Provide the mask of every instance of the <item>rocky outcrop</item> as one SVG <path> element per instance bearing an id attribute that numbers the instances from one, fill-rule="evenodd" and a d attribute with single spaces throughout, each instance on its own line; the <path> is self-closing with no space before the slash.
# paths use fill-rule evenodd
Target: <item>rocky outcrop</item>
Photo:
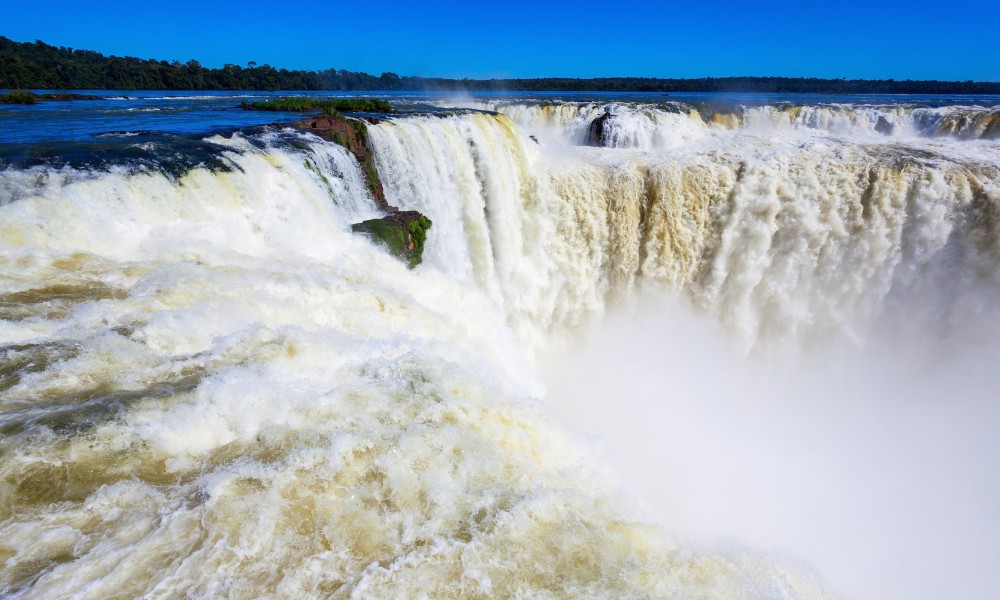
<path id="1" fill-rule="evenodd" d="M 352 231 L 364 234 L 388 249 L 390 253 L 400 259 L 412 269 L 421 263 L 427 232 L 433 223 L 427 217 L 416 211 L 396 211 L 384 217 L 368 220 L 352 225 Z"/>
<path id="2" fill-rule="evenodd" d="M 612 117 L 611 113 L 606 113 L 591 122 L 588 128 L 587 139 L 586 141 L 587 145 L 601 147 L 605 146 L 607 121 Z"/>
<path id="3" fill-rule="evenodd" d="M 882 134 L 888 136 L 892 135 L 894 128 L 893 124 L 888 121 L 884 116 L 879 116 L 874 128 L 877 132 Z"/>
<path id="4" fill-rule="evenodd" d="M 388 204 L 383 187 L 374 164 L 372 153 L 367 143 L 367 123 L 361 119 L 345 117 L 339 114 L 322 114 L 293 122 L 290 126 L 313 133 L 328 141 L 341 145 L 355 156 L 365 175 L 367 184 L 377 207 L 382 211 L 394 212 L 399 209 Z"/>

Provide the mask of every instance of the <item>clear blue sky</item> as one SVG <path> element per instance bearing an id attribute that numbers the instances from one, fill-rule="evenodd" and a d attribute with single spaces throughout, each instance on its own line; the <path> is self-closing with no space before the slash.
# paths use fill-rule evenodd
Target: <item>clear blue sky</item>
<path id="1" fill-rule="evenodd" d="M 916 79 L 1000 80 L 1000 0 L 825 2 L 813 4 L 804 1 L 682 2 L 545 1 L 404 3 L 393 0 L 370 2 L 314 2 L 182 0 L 159 2 L 104 0 L 97 2 L 50 0 L 32 2 L 0 0 L 0 34 L 18 41 L 41 40 L 53 45 L 95 50 L 107 54 L 185 61 L 193 57 L 209 68 L 252 61 L 277 67 L 306 69 L 341 68 L 378 74 L 387 70 L 403 75 L 462 77 L 622 76 L 683 77 L 758 75 Z"/>

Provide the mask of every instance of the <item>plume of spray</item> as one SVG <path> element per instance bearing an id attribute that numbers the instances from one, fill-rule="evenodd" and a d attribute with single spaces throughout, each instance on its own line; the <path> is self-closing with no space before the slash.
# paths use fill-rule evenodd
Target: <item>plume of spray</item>
<path id="1" fill-rule="evenodd" d="M 647 295 L 616 311 L 573 342 L 576 352 L 552 352 L 541 364 L 551 404 L 575 429 L 592 439 L 603 457 L 640 499 L 650 517 L 678 535 L 719 545 L 746 544 L 772 554 L 776 560 L 806 561 L 835 595 L 863 600 L 885 598 L 986 598 L 994 591 L 993 569 L 1000 559 L 1000 480 L 994 464 L 1000 449 L 1000 408 L 994 400 L 1000 377 L 995 368 L 1000 343 L 963 341 L 942 339 L 937 332 L 907 330 L 903 318 L 875 329 L 863 347 L 744 354 L 719 326 L 678 301 Z"/>

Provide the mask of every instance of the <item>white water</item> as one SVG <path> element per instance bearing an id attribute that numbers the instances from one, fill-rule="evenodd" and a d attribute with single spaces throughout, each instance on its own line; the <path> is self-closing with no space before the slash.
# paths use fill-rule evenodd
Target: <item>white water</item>
<path id="1" fill-rule="evenodd" d="M 588 130 L 593 120 L 607 114 L 606 137 L 598 145 L 615 148 L 663 149 L 679 147 L 699 138 L 726 130 L 743 130 L 766 134 L 800 131 L 825 133 L 856 138 L 943 138 L 965 140 L 1000 140 L 1000 111 L 995 107 L 965 106 L 921 107 L 917 106 L 829 104 L 819 105 L 771 105 L 737 108 L 729 112 L 705 109 L 701 112 L 693 106 L 674 101 L 652 104 L 617 102 L 600 103 L 593 102 L 526 103 L 516 102 L 455 100 L 438 104 L 506 114 L 529 132 L 555 135 L 582 144 L 589 142 Z"/>
<path id="2" fill-rule="evenodd" d="M 238 137 L 214 139 L 232 149 L 230 173 L 195 169 L 174 181 L 156 173 L 4 172 L 0 224 L 0 337 L 3 341 L 0 589 L 12 597 L 421 597 L 824 597 L 819 580 L 834 597 L 938 596 L 950 581 L 957 597 L 985 590 L 997 547 L 969 527 L 1000 525 L 991 468 L 997 419 L 988 393 L 998 331 L 1000 149 L 990 141 L 847 139 L 808 127 L 780 133 L 706 125 L 671 128 L 684 113 L 655 113 L 610 148 L 578 148 L 580 107 L 568 105 L 560 122 L 534 126 L 516 114 L 409 117 L 368 128 L 389 204 L 424 212 L 434 220 L 423 265 L 413 272 L 349 231 L 349 224 L 372 215 L 359 167 L 339 147 L 315 141 L 303 152 L 277 144 L 262 152 Z M 910 501 L 914 516 L 895 517 L 891 508 Z M 842 435 L 854 440 L 847 452 L 834 451 Z M 633 302 L 666 293 L 651 309 Z M 589 337 L 577 336 L 606 317 L 605 326 Z M 963 541 L 973 560 L 954 560 Z M 846 530 L 856 538 L 823 543 Z"/>

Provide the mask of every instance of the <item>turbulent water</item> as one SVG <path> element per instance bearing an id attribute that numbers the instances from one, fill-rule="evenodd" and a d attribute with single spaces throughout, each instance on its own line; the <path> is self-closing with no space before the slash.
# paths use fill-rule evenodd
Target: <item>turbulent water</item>
<path id="1" fill-rule="evenodd" d="M 433 220 L 423 265 L 411 270 L 350 230 L 350 224 L 376 214 L 359 165 L 342 147 L 281 127 L 181 136 L 121 127 L 111 143 L 97 128 L 62 147 L 9 150 L 0 182 L 0 592 L 12 598 L 217 597 L 819 598 L 852 588 L 824 565 L 779 557 L 735 543 L 718 545 L 677 535 L 669 513 L 639 507 L 617 466 L 568 424 L 550 397 L 572 390 L 582 405 L 588 392 L 538 375 L 545 356 L 577 357 L 582 331 L 651 298 L 716 324 L 741 365 L 775 358 L 794 369 L 801 358 L 868 348 L 926 346 L 917 361 L 972 356 L 990 365 L 1000 329 L 1000 109 L 989 103 L 963 105 L 758 103 L 721 109 L 702 102 L 439 99 L 367 129 L 389 204 L 423 212 Z M 609 415 L 644 380 L 662 406 L 670 406 L 672 381 L 662 382 L 655 348 L 625 345 L 622 356 L 602 357 L 591 373 L 618 359 L 650 366 L 603 373 L 617 383 L 596 403 Z M 685 338 L 705 373 L 704 395 L 719 391 L 708 380 L 730 377 L 721 353 Z M 995 475 L 973 460 L 969 478 L 988 477 L 983 494 L 995 494 Z M 656 433 L 645 439 L 642 452 L 656 457 Z M 974 386 L 961 381 L 951 391 L 960 401 Z M 659 479 L 658 466 L 648 466 L 643 478 Z M 985 511 L 987 528 L 1000 522 Z"/>

